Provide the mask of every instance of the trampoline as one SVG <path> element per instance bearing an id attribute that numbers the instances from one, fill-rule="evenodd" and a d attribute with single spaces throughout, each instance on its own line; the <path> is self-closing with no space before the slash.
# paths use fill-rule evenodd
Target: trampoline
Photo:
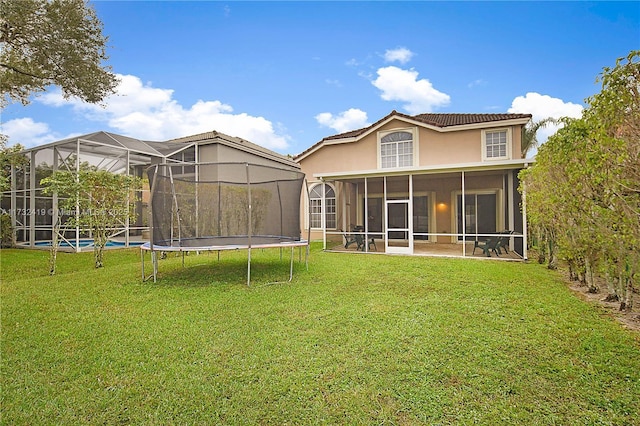
<path id="1" fill-rule="evenodd" d="M 247 163 L 198 163 L 194 164 L 156 164 L 147 169 L 150 184 L 149 215 L 149 241 L 141 245 L 142 269 L 142 279 L 157 281 L 158 271 L 158 253 L 176 252 L 184 255 L 189 252 L 240 250 L 247 250 L 247 285 L 251 284 L 251 250 L 273 248 L 290 249 L 289 282 L 293 277 L 294 249 L 305 247 L 305 264 L 308 268 L 308 239 L 301 238 L 300 215 L 301 192 L 304 184 L 304 175 L 299 169 L 285 166 L 279 167 Z M 151 252 L 152 273 L 147 276 L 145 269 L 145 252 Z"/>

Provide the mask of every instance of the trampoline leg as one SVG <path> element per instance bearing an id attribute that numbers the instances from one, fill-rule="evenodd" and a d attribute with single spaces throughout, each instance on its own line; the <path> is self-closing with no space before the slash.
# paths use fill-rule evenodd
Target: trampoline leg
<path id="1" fill-rule="evenodd" d="M 251 272 L 250 268 L 251 264 L 251 249 L 249 246 L 248 251 L 247 272 L 247 286 L 250 287 L 250 278 Z"/>
<path id="2" fill-rule="evenodd" d="M 156 283 L 157 281 L 158 261 L 157 256 L 155 251 L 152 251 L 151 253 L 153 272 L 153 282 Z"/>
<path id="3" fill-rule="evenodd" d="M 294 247 L 291 247 L 290 266 L 290 273 L 289 282 L 293 281 L 292 280 L 293 273 L 294 253 Z"/>
<path id="4" fill-rule="evenodd" d="M 146 281 L 145 280 L 145 269 L 144 260 L 145 262 L 144 254 L 144 250 L 140 249 L 141 255 L 141 266 L 142 278 L 142 282 Z"/>

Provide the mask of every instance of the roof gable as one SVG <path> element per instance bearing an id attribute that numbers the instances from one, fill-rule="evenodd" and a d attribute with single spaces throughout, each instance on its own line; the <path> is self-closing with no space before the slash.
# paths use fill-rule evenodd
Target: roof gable
<path id="1" fill-rule="evenodd" d="M 401 113 L 394 110 L 391 113 L 367 127 L 346 132 L 326 137 L 306 150 L 294 157 L 296 161 L 300 160 L 319 148 L 326 143 L 340 143 L 339 141 L 349 142 L 364 136 L 374 131 L 391 120 L 396 119 L 429 128 L 438 131 L 445 131 L 462 130 L 470 126 L 499 125 L 514 120 L 526 122 L 532 118 L 532 114 L 498 113 L 485 114 L 463 113 L 426 113 L 413 116 Z"/>

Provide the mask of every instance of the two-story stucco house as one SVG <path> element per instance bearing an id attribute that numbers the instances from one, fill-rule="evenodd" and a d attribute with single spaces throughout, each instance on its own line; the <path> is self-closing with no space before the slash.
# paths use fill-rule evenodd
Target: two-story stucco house
<path id="1" fill-rule="evenodd" d="M 522 129 L 531 119 L 531 114 L 465 114 L 431 113 L 412 116 L 393 112 L 368 127 L 324 138 L 294 158 L 307 176 L 309 195 L 305 200 L 301 220 L 312 239 L 323 239 L 326 249 L 355 250 L 357 246 L 349 243 L 355 234 L 368 243 L 357 247 L 364 251 L 410 254 L 426 253 L 470 256 L 474 251 L 474 243 L 506 231 L 512 231 L 508 240 L 508 256 L 526 258 L 526 218 L 521 195 L 518 191 L 518 172 L 531 161 L 521 158 Z M 483 255 L 479 249 L 474 255 Z"/>

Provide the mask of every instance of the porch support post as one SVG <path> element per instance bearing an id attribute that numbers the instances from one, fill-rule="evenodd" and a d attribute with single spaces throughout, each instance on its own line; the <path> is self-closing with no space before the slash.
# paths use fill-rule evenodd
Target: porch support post
<path id="1" fill-rule="evenodd" d="M 386 174 L 383 178 L 383 229 L 385 245 L 385 252 L 388 252 L 389 235 L 388 232 L 388 219 L 387 196 L 387 177 Z"/>
<path id="2" fill-rule="evenodd" d="M 323 235 L 323 250 L 326 250 L 327 246 L 326 235 L 326 184 L 324 178 L 322 178 L 322 187 L 321 210 L 321 224 Z"/>
<path id="3" fill-rule="evenodd" d="M 513 231 L 515 228 L 515 209 L 514 186 L 513 171 L 509 171 L 507 175 L 508 195 L 509 204 L 508 205 L 508 228 L 506 229 Z M 514 250 L 514 242 L 513 238 L 509 238 L 509 250 L 512 251 Z"/>
<path id="4" fill-rule="evenodd" d="M 408 176 L 408 190 L 409 194 L 408 213 L 408 222 L 407 227 L 409 230 L 408 235 L 409 245 L 411 249 L 411 254 L 414 254 L 414 240 L 413 217 L 413 174 L 410 173 Z"/>
<path id="5" fill-rule="evenodd" d="M 462 219 L 462 229 L 463 257 L 466 257 L 466 216 L 465 193 L 465 173 L 463 169 L 461 172 L 461 180 L 462 198 L 461 196 L 462 202 L 462 213 L 461 211 Z"/>
<path id="6" fill-rule="evenodd" d="M 368 252 L 368 246 L 369 248 L 368 239 L 369 238 L 368 231 L 369 233 L 368 224 L 368 218 L 369 220 L 368 211 L 368 185 L 367 176 L 364 179 L 364 210 L 363 214 L 364 218 L 364 228 L 365 234 L 364 238 L 365 244 L 365 252 Z"/>

